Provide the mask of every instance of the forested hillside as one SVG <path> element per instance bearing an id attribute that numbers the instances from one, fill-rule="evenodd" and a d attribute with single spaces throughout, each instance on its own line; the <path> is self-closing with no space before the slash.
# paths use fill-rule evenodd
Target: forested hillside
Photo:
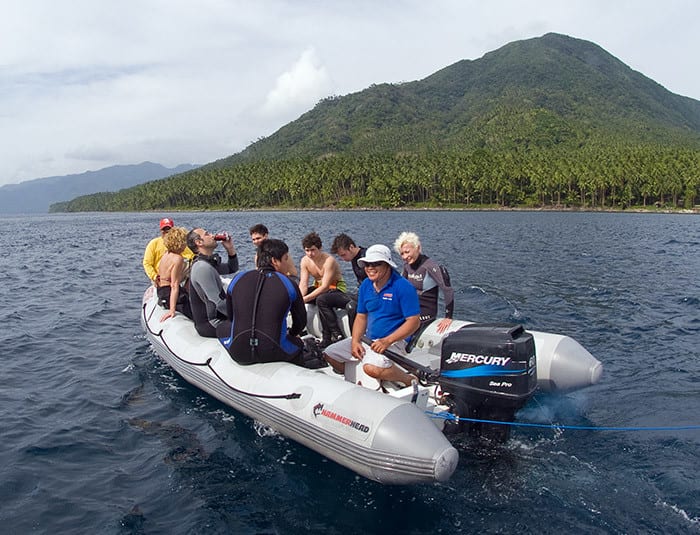
<path id="1" fill-rule="evenodd" d="M 698 199 L 700 183 L 700 101 L 673 94 L 592 43 L 552 33 L 539 38 L 514 42 L 473 61 L 463 60 L 419 81 L 400 84 L 380 84 L 351 95 L 329 98 L 269 137 L 252 144 L 242 152 L 180 176 L 153 182 L 114 194 L 95 194 L 53 207 L 57 210 L 140 210 L 170 208 L 353 207 L 452 206 L 496 205 L 614 207 L 656 204 L 692 207 Z"/>

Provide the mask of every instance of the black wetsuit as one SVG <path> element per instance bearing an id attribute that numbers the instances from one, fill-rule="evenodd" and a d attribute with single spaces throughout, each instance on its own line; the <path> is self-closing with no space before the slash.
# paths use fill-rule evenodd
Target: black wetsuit
<path id="1" fill-rule="evenodd" d="M 363 267 L 358 264 L 358 260 L 364 257 L 367 249 L 363 247 L 359 247 L 359 250 L 355 257 L 351 261 L 351 265 L 359 286 L 367 277 L 367 275 Z"/>
<path id="2" fill-rule="evenodd" d="M 348 314 L 350 330 L 352 329 L 356 315 L 357 299 L 357 292 L 353 293 L 348 292 L 344 294 L 344 302 L 336 305 L 339 308 L 345 308 Z M 351 266 L 358 283 L 358 286 L 368 277 L 363 267 L 359 265 L 358 260 L 364 257 L 367 249 L 363 247 L 359 247 L 359 251 L 351 261 Z"/>
<path id="3" fill-rule="evenodd" d="M 306 309 L 298 286 L 286 276 L 271 269 L 263 269 L 240 273 L 231 281 L 226 293 L 227 311 L 231 321 L 223 321 L 217 328 L 218 337 L 233 359 L 242 364 L 278 361 L 300 363 L 303 345 L 299 336 L 306 326 Z M 293 326 L 287 331 L 287 316 L 291 312 Z"/>

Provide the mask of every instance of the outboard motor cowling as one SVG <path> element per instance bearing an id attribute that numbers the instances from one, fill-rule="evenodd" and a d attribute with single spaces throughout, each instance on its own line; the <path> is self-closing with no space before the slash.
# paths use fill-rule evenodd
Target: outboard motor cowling
<path id="1" fill-rule="evenodd" d="M 470 324 L 448 335 L 443 341 L 441 355 L 441 368 L 439 383 L 442 390 L 450 395 L 455 416 L 484 420 L 512 421 L 515 413 L 530 399 L 537 385 L 535 345 L 532 335 L 524 330 L 523 325 L 503 324 Z M 467 429 L 472 433 L 503 441 L 508 438 L 510 426 L 469 422 L 462 421 L 457 430 L 461 431 Z"/>

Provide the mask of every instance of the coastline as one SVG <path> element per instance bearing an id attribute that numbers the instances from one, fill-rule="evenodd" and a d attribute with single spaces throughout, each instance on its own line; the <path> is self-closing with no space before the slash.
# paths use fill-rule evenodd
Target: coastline
<path id="1" fill-rule="evenodd" d="M 118 212 L 131 213 L 161 213 L 165 211 L 175 213 L 200 212 L 346 212 L 479 212 L 547 212 L 618 213 L 700 215 L 700 205 L 695 205 L 692 209 L 663 207 L 644 207 L 638 206 L 626 208 L 565 206 L 543 206 L 539 207 L 525 206 L 420 206 L 385 207 L 372 206 L 358 207 L 338 207 L 333 205 L 322 207 L 315 206 L 311 207 L 265 206 L 263 207 L 247 208 L 205 207 L 166 207 L 145 210 L 53 211 L 46 212 L 46 214 L 97 213 L 114 213 Z M 8 213 L 0 215 L 13 215 Z"/>
<path id="2" fill-rule="evenodd" d="M 331 206 L 327 207 L 306 207 L 302 208 L 284 207 L 236 208 L 207 208 L 177 209 L 167 208 L 155 210 L 144 210 L 143 212 L 159 213 L 165 210 L 176 213 L 181 212 L 314 212 L 380 212 L 385 211 L 408 212 L 499 212 L 505 211 L 518 212 L 567 212 L 598 213 L 617 213 L 670 214 L 689 215 L 700 214 L 700 206 L 692 209 L 650 208 L 635 207 L 622 209 L 618 208 L 546 207 L 406 207 L 383 208 L 379 207 L 365 207 L 343 208 Z"/>

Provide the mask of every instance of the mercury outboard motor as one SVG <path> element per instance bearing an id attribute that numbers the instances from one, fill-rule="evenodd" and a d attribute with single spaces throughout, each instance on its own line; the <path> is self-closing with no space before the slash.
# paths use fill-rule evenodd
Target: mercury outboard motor
<path id="1" fill-rule="evenodd" d="M 452 411 L 456 417 L 512 422 L 515 414 L 531 397 L 537 385 L 535 345 L 533 336 L 525 331 L 522 325 L 502 324 L 470 324 L 444 337 L 441 354 L 441 371 L 438 381 L 442 390 L 449 395 L 447 399 L 452 406 Z M 472 434 L 500 441 L 507 441 L 511 426 L 467 421 L 457 419 L 455 423 L 451 423 L 445 428 L 445 432 L 459 432 L 467 430 Z"/>

